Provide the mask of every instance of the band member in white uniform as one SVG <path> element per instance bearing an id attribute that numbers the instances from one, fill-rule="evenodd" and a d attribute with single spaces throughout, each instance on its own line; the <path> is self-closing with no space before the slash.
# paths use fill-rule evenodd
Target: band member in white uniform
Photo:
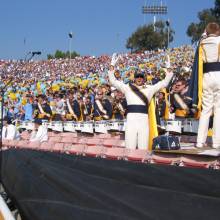
<path id="1" fill-rule="evenodd" d="M 197 147 L 201 148 L 205 146 L 205 144 L 207 137 L 210 116 L 214 113 L 213 124 L 213 134 L 212 138 L 213 144 L 212 143 L 213 148 L 220 148 L 220 128 L 219 124 L 220 120 L 220 35 L 219 37 L 220 30 L 220 26 L 216 23 L 209 23 L 205 30 L 207 36 L 201 41 L 200 45 L 202 46 L 203 56 L 203 82 L 202 105 L 202 110 L 199 122 L 198 134 L 197 139 Z"/>
<path id="2" fill-rule="evenodd" d="M 114 68 L 119 58 L 115 53 L 112 58 L 111 65 L 110 69 L 108 73 L 109 80 L 112 85 L 113 86 L 120 91 L 125 94 L 125 96 L 127 103 L 127 120 L 125 134 L 125 144 L 127 148 L 132 149 L 136 149 L 136 147 L 139 149 L 147 149 L 148 147 L 149 132 L 148 117 L 148 103 L 150 103 L 151 99 L 156 92 L 163 88 L 167 86 L 171 79 L 174 74 L 166 69 L 166 78 L 159 82 L 154 85 L 144 85 L 144 74 L 135 74 L 135 79 L 133 84 L 125 84 L 121 81 L 117 80 L 114 75 Z M 142 99 L 137 93 L 144 95 L 145 98 Z M 170 66 L 167 62 L 167 67 Z M 136 93 L 135 90 L 140 91 Z M 143 99 L 145 99 L 145 103 Z"/>
<path id="3" fill-rule="evenodd" d="M 20 139 L 20 135 L 18 131 L 17 130 L 16 126 L 12 123 L 11 119 L 7 119 L 7 120 L 6 124 L 4 120 L 4 124 L 2 132 L 2 137 L 3 139 L 12 140 L 18 140 Z"/>
<path id="4" fill-rule="evenodd" d="M 42 121 L 39 119 L 35 119 L 35 127 L 31 134 L 30 141 L 33 142 L 37 141 L 42 142 L 47 141 L 48 139 L 48 131 L 46 126 L 42 125 Z"/>

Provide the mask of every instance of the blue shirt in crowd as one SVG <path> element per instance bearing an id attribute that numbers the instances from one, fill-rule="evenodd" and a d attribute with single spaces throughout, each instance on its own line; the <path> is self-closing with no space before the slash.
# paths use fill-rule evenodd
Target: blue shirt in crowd
<path id="1" fill-rule="evenodd" d="M 24 104 L 24 108 L 23 106 L 25 112 L 25 116 L 24 120 L 26 121 L 27 120 L 33 120 L 33 115 L 32 117 L 33 112 L 33 108 L 32 104 L 28 103 L 25 105 Z"/>

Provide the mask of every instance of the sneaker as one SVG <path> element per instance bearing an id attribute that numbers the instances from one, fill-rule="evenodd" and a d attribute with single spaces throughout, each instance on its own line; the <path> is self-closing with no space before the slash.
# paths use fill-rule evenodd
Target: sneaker
<path id="1" fill-rule="evenodd" d="M 220 150 L 220 145 L 216 145 L 214 144 L 213 143 L 212 148 L 219 150 Z"/>
<path id="2" fill-rule="evenodd" d="M 203 148 L 207 147 L 207 144 L 203 143 L 197 143 L 195 147 L 198 148 Z"/>

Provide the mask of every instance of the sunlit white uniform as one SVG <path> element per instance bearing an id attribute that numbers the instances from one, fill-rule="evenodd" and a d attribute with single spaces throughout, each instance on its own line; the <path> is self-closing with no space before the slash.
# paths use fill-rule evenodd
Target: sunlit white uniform
<path id="1" fill-rule="evenodd" d="M 197 147 L 201 147 L 206 141 L 208 130 L 210 116 L 214 113 L 213 124 L 213 147 L 215 148 L 220 147 L 220 69 L 219 71 L 215 71 L 204 73 L 203 78 L 203 83 L 202 106 L 202 110 L 199 122 L 198 134 L 197 139 Z M 203 49 L 203 62 L 206 63 L 220 62 L 219 57 L 219 49 L 220 37 L 212 36 L 202 40 L 201 42 Z"/>
<path id="2" fill-rule="evenodd" d="M 7 131 L 7 126 L 3 126 L 2 131 L 2 139 L 6 139 Z"/>
<path id="3" fill-rule="evenodd" d="M 33 133 L 31 135 L 30 141 L 36 141 L 43 142 L 48 140 L 48 134 L 47 127 L 43 125 L 41 125 L 38 127 L 38 131 L 37 132 L 33 131 Z"/>
<path id="4" fill-rule="evenodd" d="M 12 140 L 19 140 L 20 138 L 19 132 L 17 130 L 16 126 L 12 124 L 10 124 L 8 125 L 3 127 L 2 136 L 3 139 Z"/>
<path id="5" fill-rule="evenodd" d="M 128 113 L 127 116 L 127 121 L 125 131 L 125 144 L 127 148 L 131 149 L 135 149 L 137 145 L 138 149 L 147 149 L 148 147 L 149 131 L 148 118 L 148 114 L 140 113 Z M 129 85 L 117 80 L 114 75 L 114 71 L 109 71 L 108 74 L 110 83 L 116 88 L 120 91 L 125 94 L 126 99 L 128 106 L 131 105 L 145 105 L 145 104 L 132 90 Z M 140 91 L 148 98 L 150 104 L 150 101 L 154 94 L 160 90 L 162 88 L 166 87 L 171 79 L 173 75 L 173 73 L 168 73 L 165 79 L 161 81 L 154 85 L 150 85 L 144 86 L 139 87 Z"/>

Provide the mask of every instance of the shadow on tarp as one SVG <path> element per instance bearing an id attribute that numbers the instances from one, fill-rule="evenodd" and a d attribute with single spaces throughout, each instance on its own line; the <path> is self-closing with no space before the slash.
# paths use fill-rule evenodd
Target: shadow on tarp
<path id="1" fill-rule="evenodd" d="M 220 216 L 219 212 L 220 202 L 220 171 L 214 170 L 186 168 L 182 167 L 141 164 L 123 161 L 112 161 L 104 159 L 93 158 L 30 150 L 11 149 L 3 152 L 1 172 L 2 172 L 2 181 L 7 192 L 19 209 L 23 220 L 88 220 L 92 219 L 97 220 L 116 220 L 121 219 L 128 220 L 132 219 L 143 220 L 159 219 L 168 220 L 176 219 L 181 220 L 191 219 L 196 220 L 208 219 L 219 220 Z"/>

